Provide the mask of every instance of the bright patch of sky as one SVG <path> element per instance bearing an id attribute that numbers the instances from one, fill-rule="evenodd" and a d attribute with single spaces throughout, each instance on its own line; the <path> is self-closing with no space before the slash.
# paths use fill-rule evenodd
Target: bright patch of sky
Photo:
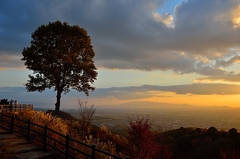
<path id="1" fill-rule="evenodd" d="M 120 87 L 135 86 L 146 85 L 144 84 L 151 85 L 161 85 L 163 86 L 183 84 L 189 84 L 193 83 L 195 79 L 200 76 L 197 74 L 189 74 L 179 75 L 175 73 L 172 71 L 152 71 L 128 70 L 111 70 L 107 69 L 105 70 L 98 70 L 98 74 L 97 79 L 94 83 L 94 87 L 99 88 Z M 24 86 L 28 79 L 28 75 L 33 73 L 31 71 L 25 70 L 6 70 L 1 72 L 0 84 L 0 88 L 1 87 Z"/>
<path id="2" fill-rule="evenodd" d="M 157 22 L 161 22 L 165 24 L 167 27 L 172 28 L 174 27 L 174 21 L 175 17 L 174 10 L 177 5 L 181 4 L 184 0 L 166 0 L 162 6 L 157 11 L 153 13 L 153 17 Z"/>
<path id="3" fill-rule="evenodd" d="M 21 86 L 25 86 L 23 85 L 27 82 L 28 78 L 28 75 L 32 73 L 31 72 L 27 70 L 19 70 L 9 69 L 11 70 L 7 70 L 1 71 L 0 86 L 1 87 L 6 87 Z"/>
<path id="4" fill-rule="evenodd" d="M 180 4 L 186 0 L 167 0 L 165 1 L 163 6 L 160 6 L 162 7 L 157 10 L 157 11 L 159 14 L 163 14 L 170 13 L 174 16 L 174 10 L 177 5 Z"/>
<path id="5" fill-rule="evenodd" d="M 98 88 L 118 87 L 120 86 L 122 87 L 131 86 L 150 85 L 160 85 L 165 86 L 172 85 L 185 84 L 189 84 L 193 83 L 196 78 L 200 76 L 199 75 L 194 73 L 192 74 L 183 74 L 179 75 L 175 73 L 172 71 L 150 71 L 130 70 L 98 70 L 98 74 L 97 81 L 95 81 L 94 85 Z"/>

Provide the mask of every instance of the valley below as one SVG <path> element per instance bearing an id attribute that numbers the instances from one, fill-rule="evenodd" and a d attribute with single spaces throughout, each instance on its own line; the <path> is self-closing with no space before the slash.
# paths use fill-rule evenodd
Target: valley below
<path id="1" fill-rule="evenodd" d="M 212 126 L 216 127 L 219 130 L 228 130 L 232 128 L 237 128 L 235 129 L 240 130 L 240 108 L 231 108 L 226 106 L 204 107 L 195 107 L 186 105 L 174 106 L 167 105 L 165 106 L 159 106 L 158 108 L 148 107 L 150 108 L 144 107 L 137 108 L 135 107 L 107 107 L 97 107 L 96 111 L 93 117 L 93 124 L 97 126 L 106 126 L 114 133 L 125 134 L 126 130 L 126 126 L 132 121 L 138 117 L 143 118 L 141 117 L 148 118 L 152 122 L 154 129 L 162 131 L 166 131 L 183 127 L 187 127 L 208 128 Z M 75 109 L 66 109 L 65 111 L 69 113 L 74 117 L 79 118 L 79 110 Z"/>

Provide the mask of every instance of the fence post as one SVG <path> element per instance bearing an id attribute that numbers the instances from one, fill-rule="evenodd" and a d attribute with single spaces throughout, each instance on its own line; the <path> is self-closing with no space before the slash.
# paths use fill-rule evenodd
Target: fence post
<path id="1" fill-rule="evenodd" d="M 11 118 L 11 122 L 10 125 L 11 123 L 10 128 L 10 133 L 12 134 L 14 130 L 13 131 L 14 127 L 14 116 L 12 114 Z"/>
<path id="2" fill-rule="evenodd" d="M 92 145 L 92 155 L 91 159 L 95 159 L 95 145 Z"/>
<path id="3" fill-rule="evenodd" d="M 44 139 L 43 144 L 43 149 L 46 150 L 47 146 L 47 130 L 48 128 L 46 124 L 44 128 L 44 132 L 43 141 Z"/>
<path id="4" fill-rule="evenodd" d="M 27 127 L 27 141 L 31 140 L 30 139 L 30 120 L 28 120 Z"/>
<path id="5" fill-rule="evenodd" d="M 68 153 L 69 147 L 69 135 L 67 133 L 66 137 L 66 141 L 65 150 L 65 159 L 68 159 L 68 155 L 69 151 Z"/>

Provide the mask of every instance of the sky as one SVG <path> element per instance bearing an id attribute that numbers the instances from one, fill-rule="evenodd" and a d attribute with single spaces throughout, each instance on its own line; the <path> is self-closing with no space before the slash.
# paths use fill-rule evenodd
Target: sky
<path id="1" fill-rule="evenodd" d="M 77 99 L 85 100 L 97 106 L 111 105 L 113 106 L 132 101 L 147 101 L 164 103 L 183 104 L 202 106 L 221 106 L 240 107 L 240 73 L 239 69 L 240 55 L 240 0 L 111 0 L 68 0 L 40 0 L 23 1 L 3 0 L 0 3 L 0 98 L 16 99 L 21 103 L 33 103 L 34 105 L 54 107 L 56 92 L 48 89 L 41 93 L 37 92 L 27 92 L 24 85 L 28 79 L 28 74 L 32 74 L 21 61 L 23 48 L 30 47 L 31 35 L 40 25 L 59 20 L 70 25 L 77 25 L 86 29 L 91 39 L 95 54 L 94 59 L 98 74 L 97 80 L 93 84 L 97 89 L 86 97 L 84 93 L 73 90 L 67 94 L 62 96 L 62 108 L 77 107 Z"/>

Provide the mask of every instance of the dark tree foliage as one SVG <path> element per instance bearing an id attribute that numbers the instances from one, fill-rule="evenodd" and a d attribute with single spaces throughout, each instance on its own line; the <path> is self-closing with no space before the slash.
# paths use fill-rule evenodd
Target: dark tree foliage
<path id="1" fill-rule="evenodd" d="M 229 130 L 229 135 L 230 139 L 234 140 L 234 141 L 238 138 L 239 134 L 237 130 L 238 129 L 233 128 Z"/>
<path id="2" fill-rule="evenodd" d="M 55 106 L 55 115 L 58 115 L 60 107 L 60 101 L 62 92 L 67 93 L 71 90 L 70 89 L 74 89 L 80 92 L 84 92 L 87 96 L 89 94 L 89 90 L 93 91 L 95 88 L 90 85 L 96 80 L 97 74 L 93 59 L 95 55 L 91 41 L 90 36 L 88 36 L 86 30 L 76 25 L 71 26 L 64 22 L 56 21 L 46 25 L 42 25 L 36 29 L 32 35 L 31 46 L 23 49 L 22 53 L 23 57 L 21 60 L 25 61 L 25 64 L 28 69 L 33 71 L 33 75 L 29 75 L 29 79 L 26 84 L 26 89 L 29 91 L 37 91 L 41 92 L 48 88 L 53 88 L 57 93 L 57 100 Z"/>
<path id="3" fill-rule="evenodd" d="M 206 134 L 211 137 L 213 141 L 217 140 L 219 137 L 219 132 L 215 127 L 211 127 L 207 130 Z"/>
<path id="4" fill-rule="evenodd" d="M 192 143 L 190 137 L 191 136 L 186 135 L 184 136 L 182 136 L 178 139 L 177 144 L 178 148 L 183 151 L 190 151 L 192 148 Z"/>

